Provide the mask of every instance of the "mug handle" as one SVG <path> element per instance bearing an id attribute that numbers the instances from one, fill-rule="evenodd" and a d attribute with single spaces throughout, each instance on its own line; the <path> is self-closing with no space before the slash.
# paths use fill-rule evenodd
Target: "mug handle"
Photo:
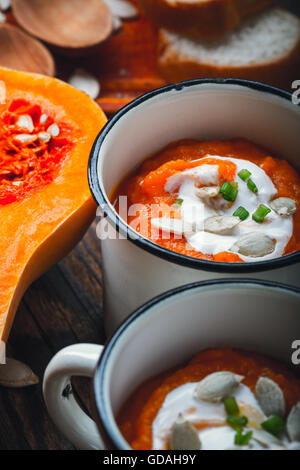
<path id="1" fill-rule="evenodd" d="M 76 376 L 93 377 L 95 369 L 104 346 L 93 344 L 86 344 L 82 343 L 69 346 L 58 352 L 51 360 L 46 369 L 43 382 L 43 392 L 46 405 L 49 413 L 52 419 L 60 430 L 77 449 L 88 450 L 104 450 L 105 446 L 100 436 L 95 422 L 81 409 L 73 395 L 71 381 L 71 376 Z"/>

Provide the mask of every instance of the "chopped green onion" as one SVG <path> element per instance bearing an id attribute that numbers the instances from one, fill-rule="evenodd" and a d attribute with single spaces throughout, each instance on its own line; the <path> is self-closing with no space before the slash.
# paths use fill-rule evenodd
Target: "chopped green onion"
<path id="1" fill-rule="evenodd" d="M 247 425 L 248 422 L 248 418 L 245 416 L 238 417 L 234 416 L 227 416 L 226 420 L 228 423 L 229 424 L 234 427 L 241 427 Z"/>
<path id="2" fill-rule="evenodd" d="M 249 214 L 249 213 L 244 207 L 240 206 L 239 206 L 233 214 L 233 216 L 239 217 L 241 221 L 243 221 L 248 218 Z"/>
<path id="3" fill-rule="evenodd" d="M 238 193 L 238 187 L 237 183 L 224 182 L 221 187 L 220 189 L 220 193 L 222 194 L 224 199 L 228 201 L 235 201 L 236 198 Z"/>
<path id="4" fill-rule="evenodd" d="M 262 223 L 267 214 L 271 212 L 271 209 L 270 209 L 266 206 L 262 204 L 261 204 L 253 214 L 252 217 L 252 219 L 258 223 Z"/>
<path id="5" fill-rule="evenodd" d="M 277 415 L 271 415 L 268 419 L 261 424 L 262 428 L 266 431 L 276 436 L 279 435 L 283 428 L 284 427 L 284 423 L 281 417 Z"/>
<path id="6" fill-rule="evenodd" d="M 244 435 L 241 429 L 238 429 L 235 436 L 235 441 L 233 442 L 237 445 L 247 445 L 249 442 L 252 436 L 252 431 L 246 432 Z"/>
<path id="7" fill-rule="evenodd" d="M 177 199 L 173 205 L 173 206 L 180 207 L 182 205 L 183 201 L 184 200 L 180 198 L 178 199 Z"/>
<path id="8" fill-rule="evenodd" d="M 255 183 L 249 178 L 247 182 L 247 186 L 249 189 L 250 190 L 254 193 L 257 193 L 258 191 L 258 189 Z"/>
<path id="9" fill-rule="evenodd" d="M 235 416 L 239 414 L 239 408 L 237 404 L 236 399 L 233 397 L 229 397 L 224 400 L 224 404 L 227 414 L 231 416 Z"/>
<path id="10" fill-rule="evenodd" d="M 247 181 L 251 175 L 251 172 L 250 171 L 246 169 L 242 169 L 238 174 L 238 175 L 243 181 Z"/>

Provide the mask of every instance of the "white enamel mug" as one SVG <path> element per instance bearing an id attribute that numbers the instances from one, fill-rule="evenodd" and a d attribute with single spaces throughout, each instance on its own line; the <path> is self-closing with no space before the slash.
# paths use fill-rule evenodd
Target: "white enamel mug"
<path id="1" fill-rule="evenodd" d="M 137 386 L 146 379 L 171 367 L 179 365 L 203 349 L 215 347 L 235 347 L 263 354 L 285 362 L 300 375 L 300 365 L 292 365 L 295 348 L 300 348 L 300 289 L 266 281 L 226 279 L 196 283 L 174 289 L 150 301 L 125 320 L 108 342 L 105 347 L 91 344 L 78 344 L 63 349 L 50 362 L 45 373 L 43 388 L 45 401 L 51 417 L 62 432 L 78 449 L 130 449 L 129 445 L 121 434 L 115 419 L 120 407 Z M 71 377 L 75 375 L 93 377 L 94 418 L 97 424 L 83 412 L 76 402 L 72 393 Z"/>
<path id="2" fill-rule="evenodd" d="M 132 311 L 149 299 L 169 289 L 186 283 L 216 278 L 249 277 L 273 280 L 300 287 L 300 252 L 263 262 L 243 263 L 228 263 L 214 262 L 192 258 L 167 250 L 140 236 L 119 217 L 109 200 L 110 193 L 125 176 L 148 156 L 169 143 L 183 138 L 224 139 L 243 137 L 270 150 L 275 155 L 281 155 L 300 172 L 300 107 L 293 104 L 289 93 L 261 84 L 247 81 L 230 79 L 193 80 L 155 90 L 137 99 L 124 108 L 111 119 L 96 139 L 89 162 L 89 177 L 90 187 L 96 201 L 103 209 L 111 226 L 112 237 L 102 241 L 104 280 L 105 331 L 110 334 Z"/>

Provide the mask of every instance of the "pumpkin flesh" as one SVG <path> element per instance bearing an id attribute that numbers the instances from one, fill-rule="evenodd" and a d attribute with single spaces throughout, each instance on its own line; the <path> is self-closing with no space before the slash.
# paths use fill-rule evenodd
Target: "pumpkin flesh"
<path id="1" fill-rule="evenodd" d="M 19 109 L 20 113 L 30 114 L 30 109 L 38 113 L 48 114 L 51 122 L 58 124 L 61 133 L 47 147 L 48 157 L 44 159 L 45 174 L 41 172 L 41 162 L 38 158 L 29 164 L 26 158 L 20 159 L 22 168 L 15 168 L 12 161 L 10 166 L 16 171 L 6 179 L 1 172 L 4 150 L 7 146 L 7 136 L 0 133 L 0 202 L 1 224 L 0 251 L 0 338 L 6 341 L 17 306 L 24 292 L 32 281 L 68 252 L 82 236 L 94 217 L 96 208 L 89 190 L 87 175 L 87 165 L 90 151 L 96 136 L 106 121 L 106 117 L 99 107 L 85 94 L 58 80 L 47 77 L 4 69 L 0 69 L 1 90 L 5 89 L 5 97 L 1 96 L 0 113 L 3 120 L 10 105 L 15 112 L 14 104 L 21 102 L 24 107 Z M 34 132 L 47 130 L 37 125 Z M 23 181 L 18 185 L 12 185 L 12 181 Z M 15 160 L 19 157 L 16 151 Z"/>

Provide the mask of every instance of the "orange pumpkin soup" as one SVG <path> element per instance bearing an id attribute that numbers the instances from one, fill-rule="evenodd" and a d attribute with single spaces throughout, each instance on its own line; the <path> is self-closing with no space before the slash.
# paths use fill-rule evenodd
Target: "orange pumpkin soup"
<path id="1" fill-rule="evenodd" d="M 295 406 L 300 399 L 300 381 L 286 365 L 258 354 L 230 348 L 211 349 L 200 352 L 187 363 L 178 368 L 167 371 L 142 383 L 123 405 L 117 418 L 117 422 L 122 433 L 132 448 L 137 450 L 170 449 L 172 426 L 181 414 L 180 419 L 191 425 L 198 431 L 204 447 L 207 443 L 208 433 L 224 431 L 225 435 L 217 435 L 216 440 L 224 439 L 233 445 L 237 434 L 244 436 L 252 433 L 250 442 L 254 448 L 257 443 L 258 448 L 271 447 L 275 444 L 287 448 L 290 440 L 300 441 L 300 436 L 292 432 L 292 436 L 284 437 L 285 422 L 298 406 L 300 414 L 300 405 Z M 219 380 L 221 371 L 231 372 L 237 378 L 237 389 L 225 390 L 224 397 L 220 396 L 220 389 L 217 384 L 219 397 L 210 399 L 207 393 L 207 380 L 213 378 L 212 389 L 216 384 L 216 373 Z M 270 385 L 278 389 L 279 402 L 272 405 L 268 389 Z M 267 393 L 267 399 L 265 402 L 263 393 Z M 235 446 L 246 445 L 245 441 Z M 208 442 L 211 446 L 211 434 Z"/>
<path id="2" fill-rule="evenodd" d="M 248 262 L 265 260 L 282 256 L 300 249 L 300 211 L 296 211 L 300 201 L 300 177 L 287 161 L 270 155 L 268 151 L 243 139 L 236 139 L 225 141 L 203 141 L 186 139 L 170 144 L 146 160 L 133 172 L 122 181 L 110 197 L 116 208 L 120 212 L 119 196 L 127 196 L 127 205 L 131 208 L 126 216 L 130 226 L 143 236 L 165 248 L 190 257 L 223 262 Z"/>
<path id="3" fill-rule="evenodd" d="M 57 111 L 49 103 L 43 104 L 15 97 L 0 106 L 0 205 L 4 205 L 21 200 L 33 192 L 50 183 L 54 180 L 63 164 L 71 153 L 73 143 L 78 137 L 78 133 L 67 122 L 63 122 Z"/>

